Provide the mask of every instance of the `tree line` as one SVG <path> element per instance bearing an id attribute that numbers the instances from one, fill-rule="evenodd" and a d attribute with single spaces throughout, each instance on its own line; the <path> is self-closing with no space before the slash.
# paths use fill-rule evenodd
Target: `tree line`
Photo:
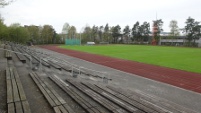
<path id="1" fill-rule="evenodd" d="M 12 41 L 17 43 L 21 43 L 26 44 L 28 42 L 30 42 L 34 44 L 49 44 L 62 43 L 60 39 L 61 39 L 59 34 L 57 34 L 53 27 L 51 25 L 47 25 L 39 26 L 34 25 L 26 26 L 28 25 L 22 26 L 18 23 L 14 23 L 9 26 L 7 26 L 3 23 L 3 19 L 0 19 L 0 38 L 1 40 Z"/>
<path id="2" fill-rule="evenodd" d="M 155 39 L 158 44 L 159 41 L 161 36 L 160 35 L 163 30 L 162 28 L 163 24 L 163 23 L 162 19 L 156 20 L 152 23 L 155 23 L 157 28 L 157 32 L 153 32 L 156 34 L 153 34 L 150 23 L 146 22 L 146 21 L 141 24 L 137 21 L 133 26 L 131 29 L 128 25 L 122 29 L 120 25 L 113 26 L 109 26 L 108 22 L 105 26 L 98 26 L 94 25 L 91 27 L 87 25 L 83 27 L 81 31 L 77 31 L 76 27 L 72 25 L 72 26 L 67 23 L 64 24 L 61 34 L 56 33 L 55 29 L 50 25 L 37 26 L 35 25 L 26 26 L 22 26 L 18 23 L 11 24 L 10 26 L 6 26 L 4 23 L 2 18 L 0 16 L 0 39 L 3 40 L 12 41 L 16 42 L 21 43 L 31 42 L 35 44 L 49 44 L 64 43 L 65 38 L 80 38 L 83 44 L 84 44 L 89 41 L 92 41 L 98 43 L 105 43 L 103 42 L 112 43 L 135 43 L 142 44 L 146 42 L 147 44 L 151 44 L 153 38 Z M 176 20 L 172 20 L 169 25 L 170 29 L 170 32 L 168 36 L 169 39 L 175 39 L 178 35 L 179 37 L 179 32 L 180 30 L 184 32 L 186 34 L 187 46 L 196 46 L 196 40 L 200 38 L 201 34 L 201 27 L 200 22 L 196 21 L 192 18 L 190 17 L 185 21 L 186 25 L 184 28 L 180 29 L 178 27 L 177 22 Z"/>
<path id="3" fill-rule="evenodd" d="M 156 42 L 156 44 L 159 44 L 161 37 L 161 32 L 163 32 L 163 23 L 164 23 L 162 19 L 158 19 L 158 20 L 153 21 L 153 25 L 151 27 L 150 23 L 146 22 L 146 21 L 141 24 L 138 20 L 131 29 L 128 25 L 122 29 L 120 25 L 113 26 L 109 26 L 108 22 L 105 26 L 99 26 L 93 25 L 91 28 L 88 24 L 84 27 L 83 28 L 78 34 L 75 26 L 71 26 L 67 23 L 64 24 L 62 32 L 63 36 L 63 38 L 75 38 L 81 37 L 83 43 L 85 43 L 89 41 L 92 41 L 98 43 L 102 42 L 117 43 L 135 43 L 142 44 L 146 43 L 147 44 L 151 44 L 154 38 Z M 184 28 L 179 28 L 178 26 L 178 22 L 175 20 L 171 20 L 169 25 L 170 31 L 166 37 L 166 38 L 171 39 L 177 39 L 181 32 L 185 33 L 185 38 L 187 42 L 184 44 L 187 46 L 196 46 L 196 40 L 200 38 L 201 36 L 201 27 L 200 22 L 199 22 L 194 19 L 190 17 L 189 16 L 186 20 Z M 157 31 L 153 32 L 153 27 L 155 26 Z"/>

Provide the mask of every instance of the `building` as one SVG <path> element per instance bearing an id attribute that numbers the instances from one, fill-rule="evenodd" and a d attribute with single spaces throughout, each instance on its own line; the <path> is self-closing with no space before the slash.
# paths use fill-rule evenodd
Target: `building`
<path id="1" fill-rule="evenodd" d="M 186 35 L 183 34 L 179 36 L 177 36 L 173 38 L 172 39 L 169 35 L 169 32 L 163 32 L 159 35 L 161 36 L 159 43 L 159 45 L 164 45 L 179 46 L 183 46 L 189 41 L 185 38 L 187 38 Z M 195 43 L 196 43 L 198 47 L 201 47 L 201 38 L 200 38 L 196 40 L 195 39 Z"/>

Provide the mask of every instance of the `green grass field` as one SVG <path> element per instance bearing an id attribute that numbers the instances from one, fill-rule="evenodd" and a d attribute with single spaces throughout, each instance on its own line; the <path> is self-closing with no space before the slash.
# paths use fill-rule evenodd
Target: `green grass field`
<path id="1" fill-rule="evenodd" d="M 173 47 L 153 46 L 133 45 L 114 45 L 96 46 L 68 46 L 64 45 L 59 47 L 64 48 L 75 50 L 91 53 L 107 56 L 123 59 L 141 62 L 151 64 L 168 67 L 193 72 L 201 73 L 201 49 L 199 48 L 191 48 Z"/>

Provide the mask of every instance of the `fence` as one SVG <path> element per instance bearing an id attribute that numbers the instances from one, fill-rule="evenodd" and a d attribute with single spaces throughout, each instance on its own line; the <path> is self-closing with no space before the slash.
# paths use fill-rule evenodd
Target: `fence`
<path id="1" fill-rule="evenodd" d="M 65 44 L 68 45 L 81 45 L 81 40 L 79 39 L 65 39 Z"/>

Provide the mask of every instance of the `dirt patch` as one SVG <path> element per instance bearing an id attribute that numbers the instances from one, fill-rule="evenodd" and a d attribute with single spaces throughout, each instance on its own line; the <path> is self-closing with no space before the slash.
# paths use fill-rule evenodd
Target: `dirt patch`
<path id="1" fill-rule="evenodd" d="M 158 66 L 142 63 L 114 58 L 103 56 L 76 51 L 59 48 L 57 46 L 53 45 L 48 45 L 50 46 L 40 46 L 43 48 L 58 52 L 59 53 L 65 54 L 70 56 L 78 58 L 91 62 L 109 67 L 120 70 L 126 72 L 134 74 L 147 78 L 165 83 L 179 87 L 185 89 L 200 93 L 201 93 L 201 74 L 197 73 L 189 72 L 175 69 Z"/>

